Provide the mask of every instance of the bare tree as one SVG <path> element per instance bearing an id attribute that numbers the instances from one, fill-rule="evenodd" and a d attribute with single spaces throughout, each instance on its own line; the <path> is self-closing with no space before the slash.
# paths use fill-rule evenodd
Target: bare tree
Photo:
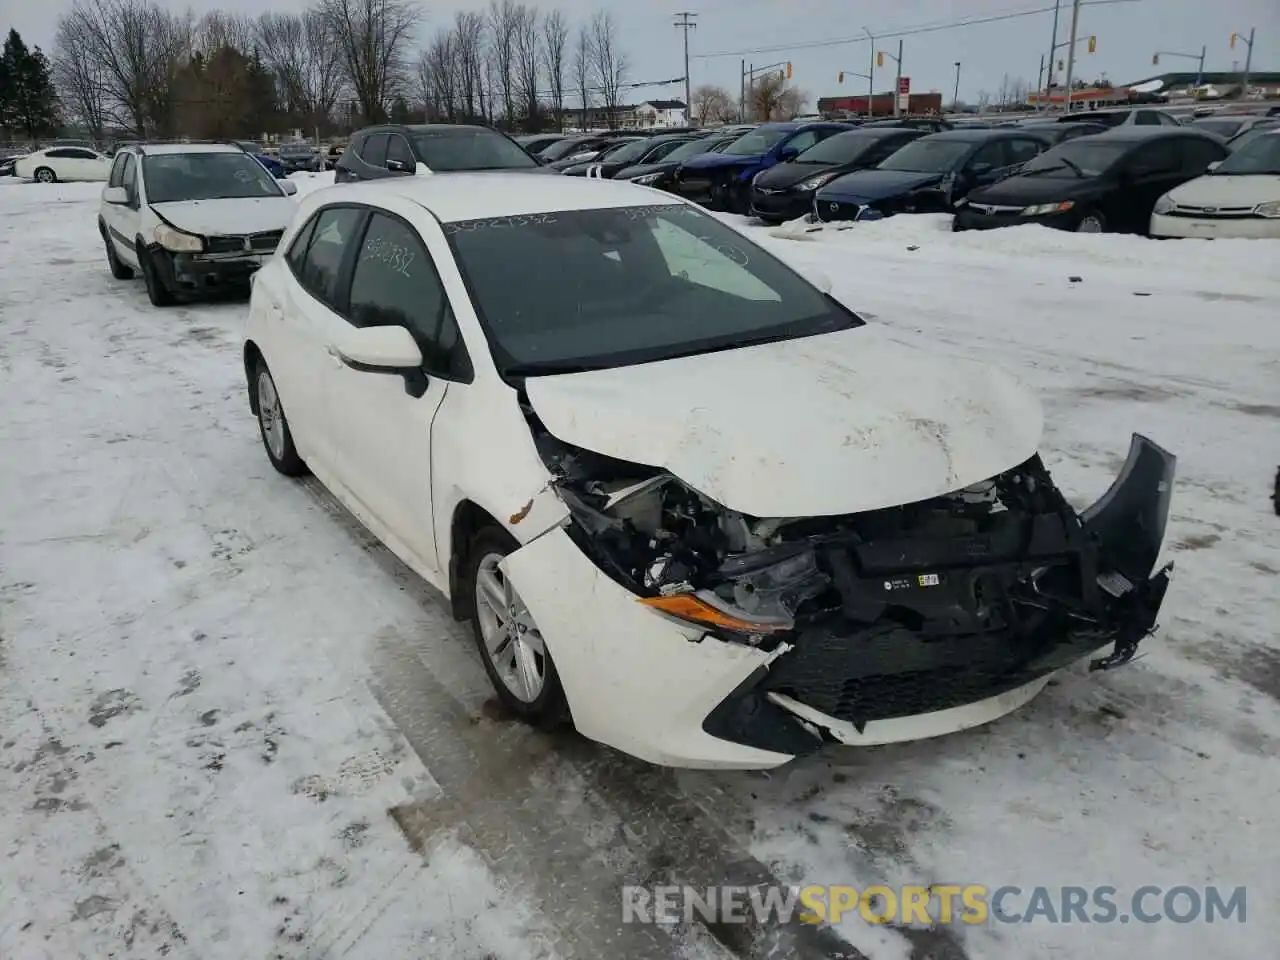
<path id="1" fill-rule="evenodd" d="M 591 106 L 591 90 L 593 55 L 592 37 L 586 25 L 579 28 L 573 53 L 573 79 L 581 106 L 580 127 L 584 132 L 587 128 L 588 116 Z"/>
<path id="2" fill-rule="evenodd" d="M 99 59 L 93 55 L 92 46 L 84 35 L 83 23 L 75 19 L 68 18 L 59 23 L 55 39 L 55 54 L 53 64 L 54 78 L 62 103 L 74 119 L 78 120 L 94 140 L 103 140 L 105 127 L 113 118 L 112 105 L 109 101 L 105 72 Z"/>
<path id="3" fill-rule="evenodd" d="M 320 10 L 308 10 L 300 15 L 269 12 L 261 15 L 256 24 L 257 41 L 264 61 L 274 76 L 287 109 L 308 127 L 322 125 L 329 121 L 343 84 L 344 64 L 342 49 L 331 34 L 329 19 Z"/>
<path id="4" fill-rule="evenodd" d="M 799 113 L 807 102 L 808 94 L 796 88 L 787 87 L 784 73 L 777 72 L 763 75 L 755 79 L 748 91 L 748 109 L 755 118 L 764 121 L 789 120 Z"/>
<path id="5" fill-rule="evenodd" d="M 436 34 L 424 52 L 419 64 L 419 87 L 426 110 L 428 119 L 446 118 L 452 121 L 457 119 L 461 73 L 455 32 L 447 27 Z"/>
<path id="6" fill-rule="evenodd" d="M 256 24 L 249 17 L 215 9 L 204 15 L 196 25 L 195 32 L 195 46 L 206 54 L 210 54 L 222 47 L 230 47 L 247 56 L 252 54 L 258 38 Z"/>
<path id="7" fill-rule="evenodd" d="M 610 12 L 602 10 L 595 13 L 590 26 L 590 43 L 592 70 L 608 119 L 608 125 L 612 129 L 617 126 L 620 103 L 620 90 L 629 65 L 626 55 L 621 51 L 615 20 Z"/>
<path id="8" fill-rule="evenodd" d="M 690 106 L 695 122 L 701 126 L 711 122 L 727 120 L 736 113 L 731 95 L 721 87 L 713 85 L 703 85 L 694 89 L 691 96 L 692 102 Z"/>
<path id="9" fill-rule="evenodd" d="M 508 128 L 513 124 L 515 111 L 516 41 L 519 19 L 519 9 L 514 0 L 491 0 L 488 15 L 488 25 L 490 36 L 490 61 L 493 71 L 493 78 L 502 96 L 504 114 Z"/>
<path id="10" fill-rule="evenodd" d="M 516 73 L 516 85 L 521 102 L 521 108 L 530 132 L 540 129 L 539 106 L 540 53 L 539 48 L 539 13 L 535 7 L 521 4 L 516 7 L 514 41 Z"/>
<path id="11" fill-rule="evenodd" d="M 345 75 L 366 122 L 376 122 L 385 118 L 389 103 L 403 88 L 407 71 L 406 55 L 421 15 L 419 8 L 409 0 L 322 0 L 319 7 L 332 37 L 341 52 Z"/>
<path id="12" fill-rule="evenodd" d="M 128 126 L 139 136 L 171 133 L 176 97 L 176 78 L 191 49 L 192 27 L 190 14 L 174 15 L 147 0 L 76 0 L 69 12 L 59 22 L 59 30 L 65 37 L 73 38 L 76 55 L 85 58 L 85 68 L 98 78 L 104 103 L 104 117 Z"/>
<path id="13" fill-rule="evenodd" d="M 563 122 L 565 91 L 565 54 L 569 31 L 568 21 L 559 9 L 548 12 L 542 19 L 542 57 L 543 67 L 548 80 L 553 110 L 556 118 L 557 130 L 563 130 Z"/>
<path id="14" fill-rule="evenodd" d="M 459 97 L 458 107 L 464 120 L 472 120 L 484 113 L 484 101 L 483 84 L 484 80 L 483 45 L 484 21 L 480 13 L 459 11 L 455 15 L 452 38 Z"/>

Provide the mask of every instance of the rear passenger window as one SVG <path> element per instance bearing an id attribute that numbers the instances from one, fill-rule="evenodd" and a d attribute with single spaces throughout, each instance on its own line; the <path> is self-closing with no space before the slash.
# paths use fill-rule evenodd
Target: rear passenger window
<path id="1" fill-rule="evenodd" d="M 336 306 L 338 302 L 338 277 L 344 255 L 356 232 L 362 213 L 358 208 L 330 208 L 322 211 L 317 215 L 299 279 L 303 287 L 316 298 L 330 306 Z"/>
<path id="2" fill-rule="evenodd" d="M 393 325 L 409 328 L 422 351 L 426 371 L 453 380 L 471 380 L 471 368 L 452 309 L 431 258 L 416 231 L 402 220 L 376 212 L 371 219 L 360 248 L 352 278 L 349 300 L 348 320 L 357 327 Z"/>
<path id="3" fill-rule="evenodd" d="M 359 156 L 367 164 L 379 167 L 385 167 L 390 136 L 384 133 L 369 135 L 359 149 Z"/>
<path id="4" fill-rule="evenodd" d="M 319 216 L 313 216 L 295 238 L 286 255 L 286 261 L 296 276 L 301 280 L 304 261 L 312 235 Z"/>
<path id="5" fill-rule="evenodd" d="M 1039 141 L 1028 139 L 1015 139 L 1007 142 L 1008 153 L 1007 158 L 1009 164 L 1017 164 L 1024 163 L 1036 157 L 1045 148 Z"/>

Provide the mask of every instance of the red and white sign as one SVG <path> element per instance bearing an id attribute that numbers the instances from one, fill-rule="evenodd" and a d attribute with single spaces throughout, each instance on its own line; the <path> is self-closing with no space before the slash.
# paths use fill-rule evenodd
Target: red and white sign
<path id="1" fill-rule="evenodd" d="M 910 91 L 910 77 L 900 77 L 898 80 L 898 84 L 897 91 L 899 95 L 907 95 Z"/>

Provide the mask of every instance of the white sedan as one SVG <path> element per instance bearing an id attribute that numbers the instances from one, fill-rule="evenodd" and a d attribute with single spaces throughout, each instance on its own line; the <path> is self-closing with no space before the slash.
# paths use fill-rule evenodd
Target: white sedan
<path id="1" fill-rule="evenodd" d="M 101 153 L 83 147 L 61 146 L 36 151 L 19 159 L 13 168 L 16 177 L 47 183 L 62 181 L 106 181 L 110 174 L 112 159 Z"/>
<path id="2" fill-rule="evenodd" d="M 695 206 L 633 184 L 551 177 L 532 190 L 526 175 L 491 173 L 361 184 L 310 193 L 272 260 L 256 274 L 243 356 L 250 402 L 271 464 L 288 476 L 311 471 L 391 550 L 446 596 L 456 617 L 472 620 L 480 657 L 505 707 L 532 723 L 572 722 L 582 734 L 661 765 L 733 768 L 772 767 L 831 743 L 874 744 L 933 736 L 989 721 L 1028 701 L 1056 671 L 1106 648 L 1097 668 L 1127 661 L 1152 628 L 1169 579 L 1156 565 L 1169 504 L 1174 458 L 1137 436 L 1122 475 L 1100 503 L 1078 515 L 1055 487 L 1038 455 L 1040 408 L 1009 378 L 981 364 L 926 354 L 861 318 L 761 248 Z"/>
<path id="3" fill-rule="evenodd" d="M 1150 234 L 1154 237 L 1177 238 L 1235 238 L 1280 239 L 1280 128 L 1262 133 L 1218 163 L 1211 165 L 1207 174 L 1184 184 L 1161 197 L 1155 205 L 1150 223 Z"/>

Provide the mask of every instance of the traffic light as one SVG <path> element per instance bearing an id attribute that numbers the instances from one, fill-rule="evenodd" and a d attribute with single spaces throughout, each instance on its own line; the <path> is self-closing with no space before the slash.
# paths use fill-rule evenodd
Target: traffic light
<path id="1" fill-rule="evenodd" d="M 1096 36 L 1090 36 L 1088 42 L 1088 51 L 1091 55 L 1096 52 Z"/>
<path id="2" fill-rule="evenodd" d="M 792 66 L 791 62 L 787 62 L 786 67 L 786 79 L 789 80 L 792 78 Z"/>
<path id="3" fill-rule="evenodd" d="M 1237 34 L 1233 32 L 1230 37 L 1230 49 L 1235 49 L 1236 44 Z"/>
<path id="4" fill-rule="evenodd" d="M 1159 65 L 1159 53 L 1153 55 L 1152 60 L 1153 65 Z"/>
<path id="5" fill-rule="evenodd" d="M 838 82 L 842 84 L 844 81 L 844 73 L 842 70 L 838 75 Z"/>
<path id="6" fill-rule="evenodd" d="M 877 66 L 882 67 L 884 66 L 884 56 L 883 52 L 877 52 Z"/>

